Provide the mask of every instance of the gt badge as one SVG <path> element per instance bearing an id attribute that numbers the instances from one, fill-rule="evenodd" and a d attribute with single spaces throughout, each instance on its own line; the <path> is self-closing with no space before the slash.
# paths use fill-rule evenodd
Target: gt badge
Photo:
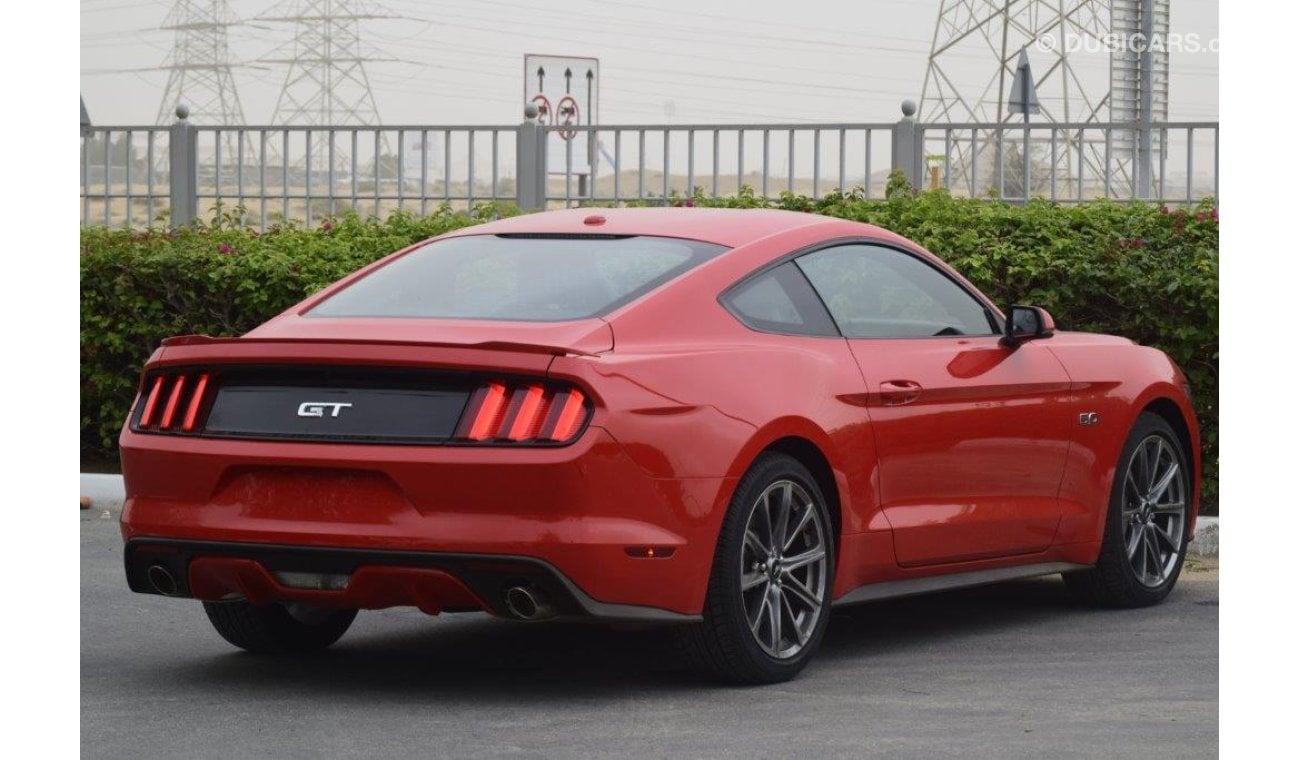
<path id="1" fill-rule="evenodd" d="M 1099 414 L 1096 412 L 1087 412 L 1079 414 L 1079 424 L 1083 426 L 1091 426 L 1099 424 Z"/>
<path id="2" fill-rule="evenodd" d="M 324 417 L 326 409 L 330 409 L 329 417 L 338 417 L 340 412 L 344 408 L 349 408 L 353 404 L 344 402 L 304 402 L 298 407 L 297 416 L 302 417 Z"/>

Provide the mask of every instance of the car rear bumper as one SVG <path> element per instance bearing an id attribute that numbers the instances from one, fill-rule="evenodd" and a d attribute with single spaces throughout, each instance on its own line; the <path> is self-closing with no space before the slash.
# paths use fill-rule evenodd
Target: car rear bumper
<path id="1" fill-rule="evenodd" d="M 700 617 L 647 606 L 604 603 L 594 599 L 548 562 L 529 557 L 354 549 L 144 538 L 128 540 L 124 554 L 127 581 L 132 591 L 215 601 L 240 597 L 256 604 L 302 602 L 324 607 L 371 609 L 412 605 L 427 613 L 483 610 L 505 617 L 518 617 L 506 600 L 507 590 L 526 587 L 552 610 L 545 617 L 676 623 L 696 621 Z M 311 583 L 311 579 L 344 578 L 343 583 Z M 172 585 L 159 584 L 160 578 L 170 581 Z"/>
<path id="2" fill-rule="evenodd" d="M 529 449 L 434 446 L 401 446 L 208 439 L 123 432 L 121 447 L 127 494 L 121 528 L 127 543 L 127 574 L 133 591 L 155 592 L 146 575 L 151 564 L 161 563 L 175 575 L 178 595 L 210 598 L 214 594 L 359 607 L 411 604 L 427 611 L 482 609 L 504 615 L 502 594 L 512 580 L 539 584 L 565 615 L 618 619 L 692 620 L 701 611 L 719 525 L 734 478 L 651 478 L 603 429 L 592 427 L 572 446 Z M 276 572 L 347 574 L 359 585 L 342 592 L 299 589 L 276 582 Z M 653 557 L 637 550 L 654 546 Z"/>

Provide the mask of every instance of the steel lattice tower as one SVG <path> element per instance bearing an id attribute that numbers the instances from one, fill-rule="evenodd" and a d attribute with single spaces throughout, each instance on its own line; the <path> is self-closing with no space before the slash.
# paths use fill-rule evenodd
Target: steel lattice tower
<path id="1" fill-rule="evenodd" d="M 1142 81 L 1167 89 L 1167 56 L 1154 60 L 1154 66 L 1165 73 L 1149 76 L 1153 60 L 1122 51 L 1109 54 L 1109 77 L 1081 76 L 1068 40 L 1090 40 L 1098 45 L 1112 32 L 1127 33 L 1143 28 L 1158 34 L 1168 34 L 1168 0 L 941 0 L 921 100 L 919 120 L 931 123 L 985 122 L 1008 123 L 1022 118 L 1009 113 L 1007 107 L 1019 52 L 1026 49 L 1031 57 L 1041 112 L 1034 121 L 1086 123 L 1137 120 L 1142 95 L 1133 90 Z M 1043 171 L 1073 181 L 1086 169 L 1093 178 L 1111 177 L 1114 182 L 1132 183 L 1137 150 L 1132 139 L 1112 145 L 1113 154 L 1106 154 L 1100 133 L 1061 132 L 1056 163 Z M 990 134 L 956 145 L 951 184 L 981 195 L 999 164 Z M 1166 97 L 1156 94 L 1157 108 L 1141 109 L 1140 119 L 1160 118 Z M 978 171 L 979 186 L 970 180 L 972 167 Z M 1052 161 L 1031 156 L 1033 161 Z"/>
<path id="2" fill-rule="evenodd" d="M 289 0 L 258 18 L 265 21 L 291 23 L 295 27 L 288 57 L 267 57 L 261 62 L 288 66 L 272 119 L 273 124 L 300 125 L 378 125 L 381 121 L 366 69 L 366 63 L 384 59 L 362 47 L 361 21 L 397 17 L 379 4 L 350 0 Z"/>
<path id="3" fill-rule="evenodd" d="M 160 28 L 174 31 L 175 39 L 172 51 L 161 68 L 170 71 L 157 118 L 157 124 L 170 124 L 175 118 L 175 109 L 180 101 L 186 102 L 194 121 L 201 124 L 226 125 L 241 125 L 245 123 L 243 111 L 231 71 L 228 44 L 228 29 L 239 23 L 225 0 L 176 0 Z"/>

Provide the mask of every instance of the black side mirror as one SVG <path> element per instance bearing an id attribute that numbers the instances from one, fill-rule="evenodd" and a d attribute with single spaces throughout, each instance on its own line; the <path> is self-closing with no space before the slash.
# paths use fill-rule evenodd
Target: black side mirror
<path id="1" fill-rule="evenodd" d="M 1020 305 L 1013 305 L 1009 308 L 1004 337 L 1001 340 L 1002 344 L 1011 347 L 1015 347 L 1028 340 L 1051 338 L 1055 331 L 1054 319 L 1046 310 L 1039 307 Z"/>

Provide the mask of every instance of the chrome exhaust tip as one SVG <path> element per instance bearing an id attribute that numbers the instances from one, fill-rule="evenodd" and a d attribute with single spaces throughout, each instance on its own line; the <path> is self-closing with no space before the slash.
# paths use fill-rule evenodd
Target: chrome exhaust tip
<path id="1" fill-rule="evenodd" d="M 555 616 L 555 610 L 544 594 L 537 590 L 518 584 L 507 589 L 504 598 L 506 607 L 512 616 L 518 619 L 528 621 L 535 621 L 544 620 Z"/>
<path id="2" fill-rule="evenodd" d="M 178 592 L 178 585 L 175 577 L 167 567 L 161 564 L 154 564 L 147 569 L 147 577 L 156 592 L 165 596 L 176 596 Z"/>

